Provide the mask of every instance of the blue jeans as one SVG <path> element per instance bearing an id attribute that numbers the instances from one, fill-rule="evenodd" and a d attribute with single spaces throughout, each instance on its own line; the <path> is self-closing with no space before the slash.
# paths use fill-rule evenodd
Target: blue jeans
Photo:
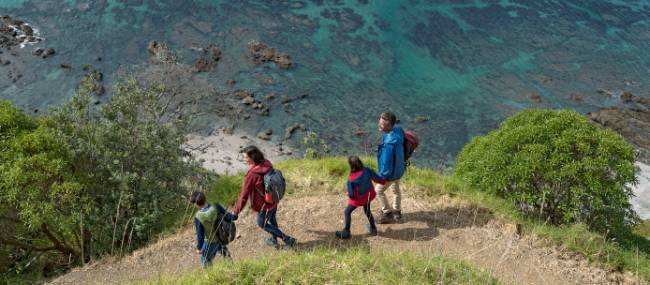
<path id="1" fill-rule="evenodd" d="M 261 228 L 267 232 L 271 234 L 274 239 L 280 238 L 284 239 L 286 236 L 279 228 L 277 223 L 276 216 L 277 208 L 266 211 L 261 211 L 257 213 L 257 225 Z"/>
<path id="2" fill-rule="evenodd" d="M 351 223 L 351 215 L 352 213 L 357 207 L 350 205 L 348 205 L 344 211 L 344 230 L 346 231 L 350 231 Z M 375 222 L 370 208 L 370 204 L 363 206 L 363 209 L 369 222 L 371 228 L 376 228 Z"/>
<path id="3" fill-rule="evenodd" d="M 216 243 L 208 243 L 206 240 L 203 244 L 201 251 L 200 262 L 201 260 L 201 265 L 205 267 L 210 265 L 218 252 L 224 257 L 230 257 L 230 254 L 226 246 Z"/>

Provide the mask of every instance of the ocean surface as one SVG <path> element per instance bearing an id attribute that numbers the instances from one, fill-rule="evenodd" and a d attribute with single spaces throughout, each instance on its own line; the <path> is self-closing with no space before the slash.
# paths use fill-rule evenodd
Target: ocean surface
<path id="1" fill-rule="evenodd" d="M 238 89 L 250 90 L 260 97 L 271 94 L 288 97 L 307 96 L 285 108 L 278 102 L 271 106 L 270 116 L 241 121 L 237 125 L 254 133 L 272 127 L 275 141 L 280 141 L 286 127 L 299 122 L 322 137 L 335 153 L 371 153 L 379 137 L 376 125 L 379 112 L 386 110 L 396 113 L 404 125 L 420 134 L 422 143 L 415 157 L 415 164 L 433 167 L 453 166 L 455 156 L 469 139 L 493 129 L 506 117 L 526 107 L 569 108 L 585 113 L 606 107 L 623 105 L 619 97 L 623 92 L 648 97 L 650 85 L 650 1 L 494 0 L 417 1 L 374 0 L 253 1 L 101 0 L 0 0 L 0 15 L 10 15 L 30 24 L 44 41 L 12 50 L 12 64 L 0 66 L 0 99 L 8 99 L 31 114 L 42 113 L 51 105 L 60 104 L 70 97 L 84 73 L 82 66 L 91 65 L 102 72 L 107 88 L 130 70 L 148 64 L 147 42 L 154 40 L 166 42 L 177 55 L 179 63 L 191 65 L 200 55 L 196 50 L 213 44 L 223 50 L 222 59 L 213 71 L 194 75 L 222 93 Z M 255 65 L 247 58 L 250 41 L 261 41 L 291 56 L 295 67 L 285 70 L 271 64 Z M 44 59 L 30 55 L 36 47 L 54 47 L 56 55 Z M 300 147 L 301 137 L 296 134 L 289 143 Z M 204 123 L 205 128 L 218 128 L 222 122 Z M 237 81 L 233 88 L 223 83 L 230 79 Z M 648 203 L 640 211 L 650 215 Z M 111 90 L 97 100 L 105 101 Z M 62 62 L 73 68 L 61 68 Z"/>

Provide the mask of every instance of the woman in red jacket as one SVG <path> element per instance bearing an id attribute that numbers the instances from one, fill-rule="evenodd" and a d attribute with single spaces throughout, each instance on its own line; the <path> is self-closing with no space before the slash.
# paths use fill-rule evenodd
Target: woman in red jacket
<path id="1" fill-rule="evenodd" d="M 233 212 L 236 217 L 250 198 L 251 202 L 251 209 L 257 213 L 257 225 L 272 236 L 264 240 L 266 244 L 277 249 L 280 247 L 277 239 L 281 238 L 286 246 L 292 247 L 296 244 L 296 239 L 283 233 L 279 228 L 276 219 L 277 205 L 273 203 L 271 195 L 265 195 L 264 184 L 264 175 L 273 168 L 271 162 L 265 159 L 263 154 L 256 146 L 248 146 L 241 151 L 249 167 L 248 171 L 245 176 L 244 182 Z"/>

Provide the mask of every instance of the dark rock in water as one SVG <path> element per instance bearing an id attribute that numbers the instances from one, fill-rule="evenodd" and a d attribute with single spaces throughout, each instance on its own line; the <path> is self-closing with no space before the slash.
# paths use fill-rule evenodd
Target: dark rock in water
<path id="1" fill-rule="evenodd" d="M 32 51 L 32 55 L 36 56 L 40 56 L 44 53 L 45 49 L 41 48 L 37 48 Z"/>
<path id="2" fill-rule="evenodd" d="M 426 122 L 430 120 L 430 117 L 421 116 L 417 116 L 414 121 L 416 122 L 414 123 L 422 123 Z"/>
<path id="3" fill-rule="evenodd" d="M 150 41 L 147 46 L 148 52 L 153 56 L 151 60 L 154 63 L 176 63 L 176 56 L 167 45 L 165 42 Z"/>
<path id="4" fill-rule="evenodd" d="M 365 136 L 369 133 L 366 130 L 362 129 L 357 129 L 353 131 L 353 134 L 356 136 Z"/>
<path id="5" fill-rule="evenodd" d="M 267 101 L 271 101 L 271 100 L 275 99 L 275 95 L 271 93 L 272 94 L 269 94 L 263 97 L 263 99 Z"/>
<path id="6" fill-rule="evenodd" d="M 29 36 L 33 36 L 34 34 L 33 28 L 28 25 L 24 24 L 20 26 L 19 29 L 25 33 L 25 35 Z"/>
<path id="7" fill-rule="evenodd" d="M 571 93 L 568 98 L 576 102 L 583 102 L 584 100 L 584 96 L 580 94 L 575 93 Z"/>
<path id="8" fill-rule="evenodd" d="M 539 94 L 535 92 L 532 92 L 528 94 L 528 98 L 533 102 L 536 103 L 542 103 L 542 98 Z"/>
<path id="9" fill-rule="evenodd" d="M 94 105 L 98 105 L 101 104 L 101 101 L 97 100 L 94 102 Z"/>
<path id="10" fill-rule="evenodd" d="M 286 128 L 285 130 L 285 134 L 284 139 L 287 140 L 291 138 L 293 134 L 296 130 L 304 130 L 304 128 L 305 128 L 303 124 L 295 123 Z"/>
<path id="11" fill-rule="evenodd" d="M 249 44 L 249 52 L 252 62 L 256 64 L 262 64 L 268 62 L 275 62 L 279 68 L 287 69 L 292 67 L 293 63 L 289 55 L 285 53 L 281 53 L 261 42 L 254 41 Z"/>
<path id="12" fill-rule="evenodd" d="M 236 81 L 232 79 L 228 79 L 225 81 L 225 85 L 229 87 L 233 87 L 235 85 Z"/>
<path id="13" fill-rule="evenodd" d="M 263 131 L 259 133 L 258 133 L 257 137 L 260 139 L 269 141 L 270 139 L 271 141 L 271 136 L 273 132 L 272 129 L 268 129 Z"/>
<path id="14" fill-rule="evenodd" d="M 45 50 L 42 55 L 42 58 L 46 58 L 50 56 L 55 54 L 56 53 L 54 49 L 54 48 L 49 47 L 51 48 L 49 48 L 45 49 Z"/>
<path id="15" fill-rule="evenodd" d="M 60 63 L 60 67 L 64 69 L 71 69 L 72 67 L 71 65 L 64 63 Z"/>
<path id="16" fill-rule="evenodd" d="M 623 92 L 620 97 L 622 102 L 627 103 L 631 102 L 633 101 L 635 96 L 630 92 Z"/>
<path id="17" fill-rule="evenodd" d="M 638 159 L 646 164 L 650 163 L 650 99 L 637 96 L 631 94 L 631 96 L 625 95 L 629 102 L 637 103 L 644 108 L 621 108 L 615 107 L 602 109 L 599 111 L 587 114 L 591 120 L 603 126 L 611 129 L 622 135 L 629 142 L 635 146 L 639 150 L 639 155 Z"/>
<path id="18" fill-rule="evenodd" d="M 216 63 L 221 59 L 221 55 L 222 53 L 220 49 L 216 47 L 212 47 L 211 50 L 211 57 L 214 63 Z"/>
<path id="19" fill-rule="evenodd" d="M 207 59 L 203 58 L 199 58 L 194 64 L 194 70 L 197 72 L 205 72 L 210 70 L 211 68 L 211 64 Z"/>
<path id="20" fill-rule="evenodd" d="M 33 111 L 34 113 L 38 113 L 39 111 L 39 109 L 34 109 Z"/>

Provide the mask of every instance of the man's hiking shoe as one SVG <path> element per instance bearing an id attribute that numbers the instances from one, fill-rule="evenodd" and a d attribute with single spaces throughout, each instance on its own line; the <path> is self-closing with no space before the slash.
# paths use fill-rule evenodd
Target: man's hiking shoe
<path id="1" fill-rule="evenodd" d="M 265 244 L 272 247 L 276 249 L 279 249 L 279 244 L 276 238 L 272 237 L 271 237 L 264 239 Z"/>
<path id="2" fill-rule="evenodd" d="M 343 230 L 341 231 L 337 231 L 335 232 L 335 236 L 340 239 L 349 239 L 351 238 L 351 234 L 350 231 Z"/>
<path id="3" fill-rule="evenodd" d="M 381 212 L 378 217 L 376 222 L 379 224 L 385 224 L 389 223 L 393 220 L 393 216 L 391 212 L 387 213 Z"/>
<path id="4" fill-rule="evenodd" d="M 289 247 L 293 247 L 296 243 L 297 242 L 296 238 L 290 237 L 291 236 L 286 236 L 283 240 L 285 244 L 285 246 Z"/>
<path id="5" fill-rule="evenodd" d="M 400 221 L 402 217 L 401 211 L 397 210 L 399 211 L 396 211 L 392 212 L 393 218 L 396 221 Z"/>
<path id="6" fill-rule="evenodd" d="M 373 236 L 377 236 L 378 234 L 378 232 L 376 226 L 375 226 L 368 224 L 367 229 L 368 227 L 368 235 Z"/>

